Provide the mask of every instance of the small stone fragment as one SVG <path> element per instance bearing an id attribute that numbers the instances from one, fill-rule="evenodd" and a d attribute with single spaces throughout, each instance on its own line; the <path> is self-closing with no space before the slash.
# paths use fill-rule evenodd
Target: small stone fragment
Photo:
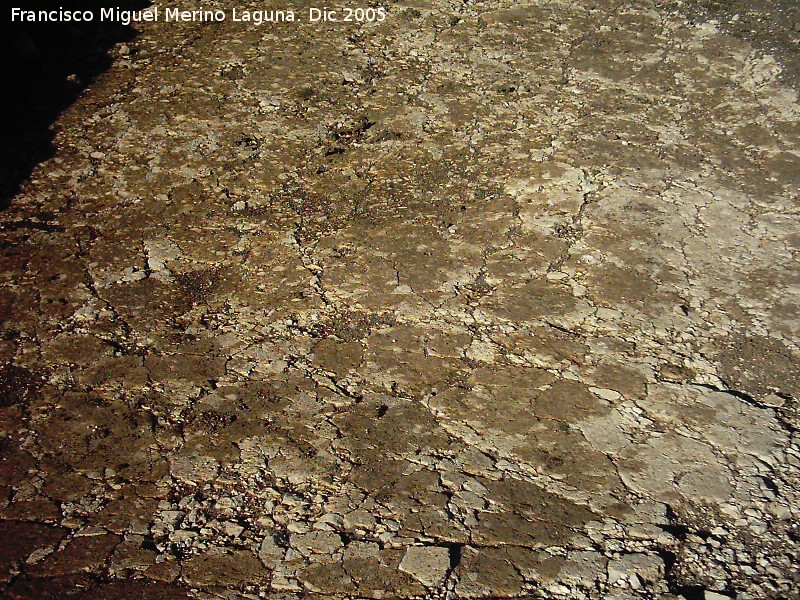
<path id="1" fill-rule="evenodd" d="M 428 587 L 434 587 L 443 583 L 450 567 L 449 549 L 443 547 L 433 546 L 424 547 L 416 546 L 411 546 L 407 550 L 399 566 L 400 570 L 410 574 L 421 583 Z"/>

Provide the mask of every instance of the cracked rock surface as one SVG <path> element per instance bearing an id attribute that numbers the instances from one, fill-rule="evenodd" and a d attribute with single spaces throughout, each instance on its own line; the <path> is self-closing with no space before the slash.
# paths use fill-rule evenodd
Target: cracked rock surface
<path id="1" fill-rule="evenodd" d="M 669 4 L 647 0 L 433 2 L 389 2 L 389 18 L 381 24 L 141 24 L 139 37 L 58 121 L 57 153 L 39 166 L 0 219 L 0 490 L 0 584 L 6 597 L 203 598 L 800 598 L 799 261 L 800 107 L 796 90 L 781 79 L 782 63 L 713 21 L 696 21 Z"/>

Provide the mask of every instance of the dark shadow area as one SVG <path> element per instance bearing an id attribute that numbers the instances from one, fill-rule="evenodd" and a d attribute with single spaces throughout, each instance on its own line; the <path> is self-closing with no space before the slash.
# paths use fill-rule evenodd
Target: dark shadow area
<path id="1" fill-rule="evenodd" d="M 11 199 L 36 165 L 54 154 L 52 143 L 54 135 L 51 126 L 63 110 L 76 100 L 84 88 L 112 64 L 108 50 L 118 43 L 131 40 L 136 34 L 133 28 L 114 21 L 101 22 L 99 4 L 85 1 L 19 0 L 12 5 L 24 10 L 91 10 L 95 18 L 89 22 L 12 22 L 10 6 L 5 8 L 3 18 L 8 23 L 7 34 L 0 51 L 5 95 L 8 104 L 3 117 L 5 121 L 0 141 L 0 210 L 7 208 Z M 150 5 L 150 0 L 120 0 L 112 4 L 126 10 L 139 10 Z"/>
<path id="2" fill-rule="evenodd" d="M 690 19 L 700 21 L 717 20 L 721 28 L 728 33 L 751 43 L 755 48 L 774 55 L 782 64 L 783 70 L 779 78 L 784 84 L 800 91 L 800 3 L 796 0 L 685 0 L 680 9 L 684 11 Z"/>

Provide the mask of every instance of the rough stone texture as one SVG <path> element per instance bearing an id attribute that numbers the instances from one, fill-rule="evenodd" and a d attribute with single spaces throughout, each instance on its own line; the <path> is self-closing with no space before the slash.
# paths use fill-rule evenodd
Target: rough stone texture
<path id="1" fill-rule="evenodd" d="M 0 585 L 8 597 L 114 597 L 281 598 L 695 598 L 798 598 L 800 559 L 798 445 L 800 232 L 800 106 L 780 61 L 718 20 L 699 19 L 680 3 L 622 0 L 452 3 L 389 3 L 389 18 L 382 24 L 144 24 L 110 67 L 57 122 L 56 153 L 40 165 L 0 217 L 0 547 Z"/>
<path id="2" fill-rule="evenodd" d="M 412 546 L 407 549 L 399 566 L 400 570 L 410 574 L 424 585 L 428 587 L 435 587 L 443 584 L 450 568 L 450 559 L 448 549 L 443 547 L 420 547 Z"/>

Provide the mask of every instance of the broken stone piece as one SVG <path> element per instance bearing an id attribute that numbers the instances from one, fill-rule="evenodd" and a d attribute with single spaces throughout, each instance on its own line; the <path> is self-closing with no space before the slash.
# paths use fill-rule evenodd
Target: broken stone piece
<path id="1" fill-rule="evenodd" d="M 400 570 L 409 574 L 427 587 L 434 587 L 443 583 L 450 567 L 449 552 L 447 548 L 435 546 L 425 547 L 413 546 L 408 548 L 399 566 Z"/>

